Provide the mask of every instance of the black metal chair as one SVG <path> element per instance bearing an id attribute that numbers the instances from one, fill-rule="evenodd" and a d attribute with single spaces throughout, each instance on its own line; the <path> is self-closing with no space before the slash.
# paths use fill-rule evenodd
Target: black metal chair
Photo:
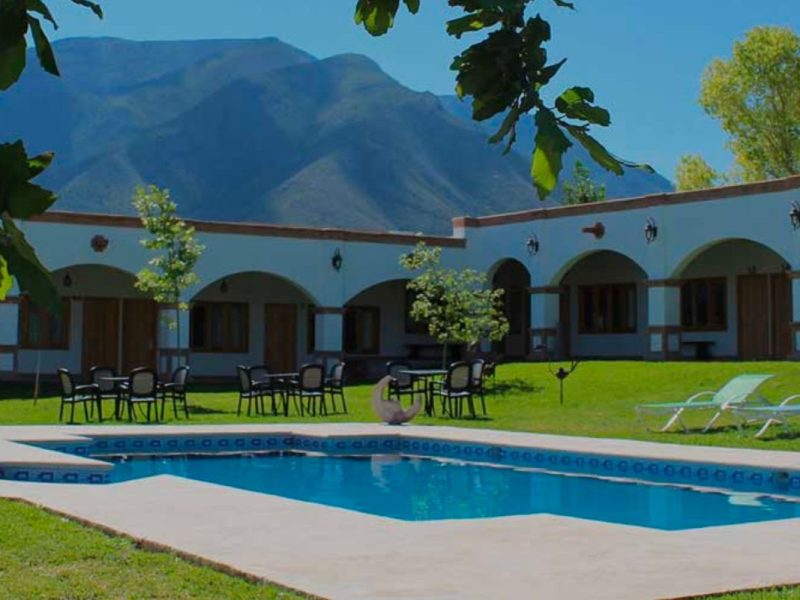
<path id="1" fill-rule="evenodd" d="M 317 415 L 317 401 L 319 401 L 319 411 L 321 415 L 327 415 L 327 407 L 325 399 L 325 378 L 324 367 L 319 364 L 306 364 L 301 367 L 299 373 L 298 379 L 291 384 L 291 393 L 297 405 L 298 403 L 301 416 L 306 409 L 311 415 Z M 307 402 L 305 407 L 303 402 Z"/>
<path id="2" fill-rule="evenodd" d="M 478 395 L 480 398 L 483 415 L 487 415 L 485 400 L 485 388 L 484 384 L 485 378 L 485 372 L 486 364 L 484 360 L 479 358 L 470 361 L 470 386 L 472 393 Z"/>
<path id="3" fill-rule="evenodd" d="M 447 414 L 452 418 L 462 417 L 463 412 L 463 401 L 467 399 L 471 417 L 476 417 L 475 413 L 470 382 L 471 376 L 471 368 L 468 362 L 456 362 L 451 364 L 443 381 L 435 381 L 431 382 L 429 390 L 431 397 L 440 396 L 442 404 L 442 412 Z"/>
<path id="4" fill-rule="evenodd" d="M 325 388 L 331 399 L 332 411 L 337 412 L 336 401 L 337 395 L 341 400 L 344 414 L 348 413 L 346 400 L 344 393 L 344 371 L 346 363 L 339 361 L 331 368 L 329 376 L 326 380 L 325 384 Z"/>
<path id="5" fill-rule="evenodd" d="M 103 366 L 95 366 L 90 369 L 90 382 L 97 387 L 97 393 L 96 402 L 98 409 L 99 420 L 103 421 L 102 410 L 102 400 L 114 400 L 114 415 L 116 419 L 120 419 L 121 415 L 122 397 L 120 385 L 116 381 L 107 379 L 116 377 L 116 372 L 114 368 Z M 93 409 L 89 412 L 93 413 Z"/>
<path id="6" fill-rule="evenodd" d="M 412 376 L 403 372 L 411 369 L 410 365 L 403 361 L 391 361 L 386 363 L 386 372 L 392 379 L 389 384 L 389 397 L 394 398 L 399 402 L 404 394 L 413 398 L 415 392 L 414 385 L 414 380 Z"/>
<path id="7" fill-rule="evenodd" d="M 262 391 L 257 388 L 253 387 L 253 382 L 251 374 L 251 369 L 243 365 L 236 366 L 239 388 L 239 399 L 237 409 L 237 415 L 241 415 L 241 409 L 243 400 L 247 399 L 247 416 L 251 415 L 253 401 L 255 403 L 256 413 L 264 413 Z"/>
<path id="8" fill-rule="evenodd" d="M 178 403 L 182 403 L 184 415 L 188 420 L 189 416 L 187 397 L 187 390 L 188 380 L 190 373 L 190 366 L 183 365 L 176 368 L 172 375 L 171 382 L 160 383 L 158 387 L 161 397 L 161 419 L 163 420 L 165 416 L 165 407 L 168 397 L 172 403 L 174 416 L 178 419 Z"/>
<path id="9" fill-rule="evenodd" d="M 266 365 L 258 365 L 250 368 L 251 387 L 260 394 L 262 413 L 264 412 L 263 401 L 265 396 L 269 396 L 271 400 L 272 415 L 277 414 L 276 394 L 280 393 L 278 386 L 279 382 L 274 379 L 267 377 L 270 373 Z"/>
<path id="10" fill-rule="evenodd" d="M 130 374 L 127 387 L 123 390 L 127 404 L 129 421 L 133 421 L 135 413 L 136 407 L 143 405 L 146 407 L 146 418 L 149 423 L 151 420 L 151 410 L 154 411 L 156 420 L 159 418 L 158 405 L 159 393 L 158 376 L 154 369 L 140 367 L 132 370 Z"/>
<path id="11" fill-rule="evenodd" d="M 75 405 L 79 403 L 83 404 L 85 420 L 89 422 L 89 413 L 87 402 L 93 402 L 97 401 L 97 388 L 93 384 L 79 385 L 75 385 L 73 378 L 69 370 L 60 367 L 57 372 L 61 388 L 61 400 L 59 414 L 59 421 L 63 420 L 64 405 L 70 405 L 70 419 L 69 423 L 75 423 L 74 419 Z"/>

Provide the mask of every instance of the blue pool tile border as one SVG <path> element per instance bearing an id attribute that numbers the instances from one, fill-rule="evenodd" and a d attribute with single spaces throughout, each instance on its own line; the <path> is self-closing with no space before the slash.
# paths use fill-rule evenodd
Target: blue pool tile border
<path id="1" fill-rule="evenodd" d="M 736 491 L 800 495 L 800 471 L 782 471 L 773 469 L 694 462 L 559 451 L 533 447 L 512 446 L 400 435 L 355 435 L 325 436 L 279 432 L 268 433 L 212 434 L 185 433 L 164 435 L 144 434 L 122 435 L 98 435 L 85 440 L 42 442 L 33 445 L 64 453 L 85 457 L 121 454 L 208 453 L 294 451 L 355 455 L 394 453 L 510 466 L 520 468 L 535 468 L 574 474 L 624 478 L 653 482 L 725 488 Z M 71 483 L 108 483 L 111 477 L 97 469 L 15 468 L 0 464 L 0 479 Z"/>

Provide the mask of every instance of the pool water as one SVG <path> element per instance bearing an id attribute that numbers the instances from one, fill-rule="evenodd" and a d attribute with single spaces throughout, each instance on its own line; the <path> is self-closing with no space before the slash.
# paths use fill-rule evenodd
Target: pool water
<path id="1" fill-rule="evenodd" d="M 800 503 L 748 493 L 700 491 L 685 487 L 659 485 L 438 460 L 387 455 L 338 457 L 282 453 L 275 455 L 175 456 L 114 459 L 113 482 L 166 474 L 408 521 L 485 518 L 542 513 L 668 530 L 677 530 L 800 517 Z"/>

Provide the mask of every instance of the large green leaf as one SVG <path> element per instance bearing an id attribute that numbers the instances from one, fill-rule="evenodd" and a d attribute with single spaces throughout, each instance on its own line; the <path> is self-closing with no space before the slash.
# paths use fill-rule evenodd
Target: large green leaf
<path id="1" fill-rule="evenodd" d="M 0 52 L 0 91 L 7 89 L 17 82 L 25 67 L 26 61 L 26 44 L 24 36 L 19 38 L 16 44 L 1 51 Z"/>
<path id="2" fill-rule="evenodd" d="M 28 19 L 38 58 L 41 65 L 44 70 L 56 76 L 60 75 L 53 50 L 44 32 L 38 19 L 30 16 Z"/>
<path id="3" fill-rule="evenodd" d="M 95 2 L 88 0 L 70 0 L 75 4 L 86 7 L 92 10 L 98 18 L 103 19 L 103 12 L 101 6 Z"/>
<path id="4" fill-rule="evenodd" d="M 355 15 L 355 22 L 364 26 L 369 33 L 374 36 L 379 36 L 385 34 L 392 26 L 397 12 L 399 8 L 399 0 L 358 0 Z"/>
<path id="5" fill-rule="evenodd" d="M 27 11 L 39 14 L 53 25 L 54 29 L 58 29 L 58 25 L 49 9 L 42 0 L 26 0 Z"/>
<path id="6" fill-rule="evenodd" d="M 26 219 L 44 212 L 55 202 L 56 196 L 53 192 L 31 183 L 25 182 L 16 185 L 10 190 L 7 208 L 8 213 L 12 218 L 19 219 Z"/>
<path id="7" fill-rule="evenodd" d="M 535 121 L 537 127 L 531 172 L 534 183 L 540 199 L 545 199 L 555 188 L 558 182 L 558 178 L 563 166 L 563 155 L 572 145 L 562 131 L 553 113 L 547 109 L 539 109 L 536 114 Z"/>
<path id="8" fill-rule="evenodd" d="M 27 16 L 25 0 L 0 0 L 0 53 L 15 48 L 27 32 Z"/>
<path id="9" fill-rule="evenodd" d="M 610 125 L 610 115 L 607 110 L 591 104 L 594 100 L 594 94 L 591 89 L 583 87 L 572 87 L 563 92 L 556 100 L 556 108 L 568 118 L 586 121 L 590 123 L 605 126 Z"/>
<path id="10" fill-rule="evenodd" d="M 4 301 L 7 297 L 8 293 L 13 287 L 13 279 L 9 272 L 4 258 L 0 255 L 0 301 Z"/>
<path id="11" fill-rule="evenodd" d="M 27 241 L 23 233 L 17 227 L 11 218 L 3 215 L 2 220 L 4 232 L 0 232 L 0 255 L 4 258 L 9 270 L 17 280 L 21 292 L 28 293 L 35 302 L 54 311 L 59 311 L 61 303 L 59 295 L 47 270 L 38 259 L 34 250 Z"/>

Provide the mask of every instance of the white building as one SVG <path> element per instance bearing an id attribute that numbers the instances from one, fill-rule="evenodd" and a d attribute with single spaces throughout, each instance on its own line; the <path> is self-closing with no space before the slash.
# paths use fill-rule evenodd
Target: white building
<path id="1" fill-rule="evenodd" d="M 494 349 L 508 360 L 554 355 L 580 357 L 672 359 L 707 351 L 715 358 L 782 359 L 796 356 L 800 347 L 800 192 L 800 177 L 695 192 L 666 194 L 476 218 L 456 217 L 450 237 L 194 221 L 206 250 L 196 269 L 202 283 L 185 294 L 192 308 L 182 319 L 183 347 L 188 347 L 194 376 L 232 376 L 237 364 L 267 364 L 273 370 L 286 370 L 308 360 L 345 356 L 355 376 L 375 373 L 390 358 L 432 359 L 438 355 L 431 341 L 407 316 L 406 273 L 397 260 L 419 240 L 442 247 L 445 265 L 485 270 L 494 284 L 505 289 L 511 335 Z M 121 371 L 150 363 L 164 370 L 176 352 L 175 333 L 158 314 L 165 311 L 134 289 L 134 275 L 149 259 L 139 242 L 144 234 L 134 217 L 52 212 L 21 225 L 66 298 L 64 315 L 50 316 L 14 293 L 0 307 L 0 377 L 10 379 L 35 372 L 52 373 L 60 365 L 82 373 L 95 364 L 112 365 Z"/>

